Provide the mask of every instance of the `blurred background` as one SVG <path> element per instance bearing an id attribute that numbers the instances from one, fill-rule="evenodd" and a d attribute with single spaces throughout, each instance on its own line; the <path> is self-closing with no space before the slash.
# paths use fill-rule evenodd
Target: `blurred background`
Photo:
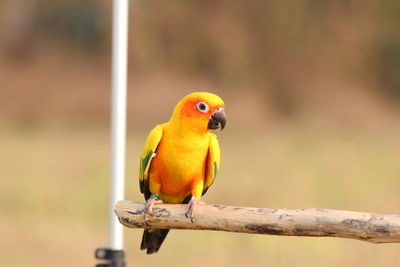
<path id="1" fill-rule="evenodd" d="M 400 213 L 399 117 L 400 91 L 400 2 L 395 0 L 208 1 L 170 1 L 136 0 L 130 6 L 129 84 L 128 93 L 127 200 L 142 200 L 138 186 L 138 160 L 145 138 L 153 126 L 166 121 L 180 98 L 193 91 L 208 91 L 216 93 L 224 99 L 229 120 L 226 129 L 218 134 L 222 152 L 222 167 L 218 178 L 203 200 L 210 203 L 276 208 L 299 208 L 316 207 L 382 213 Z M 0 266 L 94 266 L 94 248 L 107 245 L 109 171 L 110 157 L 111 1 L 102 0 L 70 1 L 30 0 L 1 0 L 0 5 L 0 226 L 3 231 L 0 246 Z M 358 241 L 328 238 L 274 237 L 214 232 L 172 231 L 157 256 L 148 256 L 139 249 L 142 231 L 127 229 L 125 233 L 128 266 L 268 266 L 398 266 L 400 262 L 399 244 L 374 245 Z"/>

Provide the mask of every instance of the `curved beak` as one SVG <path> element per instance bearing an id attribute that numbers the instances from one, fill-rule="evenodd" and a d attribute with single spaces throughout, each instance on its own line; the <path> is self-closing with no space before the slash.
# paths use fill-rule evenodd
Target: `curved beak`
<path id="1" fill-rule="evenodd" d="M 213 130 L 217 130 L 215 129 L 221 128 L 221 130 L 223 130 L 226 124 L 226 116 L 225 112 L 223 108 L 218 108 L 212 115 L 210 119 L 209 118 L 208 129 Z"/>

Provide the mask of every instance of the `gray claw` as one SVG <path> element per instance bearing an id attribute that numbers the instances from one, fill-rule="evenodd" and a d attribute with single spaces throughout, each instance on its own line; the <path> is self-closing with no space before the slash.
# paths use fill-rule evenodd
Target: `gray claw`
<path id="1" fill-rule="evenodd" d="M 195 208 L 197 204 L 203 204 L 205 203 L 199 200 L 198 200 L 193 196 L 189 202 L 186 209 L 185 216 L 190 219 L 192 223 L 194 222 L 195 212 Z"/>
<path id="2" fill-rule="evenodd" d="M 146 202 L 146 203 L 145 207 L 143 211 L 144 217 L 144 222 L 145 220 L 146 224 L 149 219 L 149 213 L 150 215 L 153 211 L 153 209 L 155 204 L 160 204 L 164 202 L 161 200 L 157 200 L 153 198 L 149 198 Z"/>

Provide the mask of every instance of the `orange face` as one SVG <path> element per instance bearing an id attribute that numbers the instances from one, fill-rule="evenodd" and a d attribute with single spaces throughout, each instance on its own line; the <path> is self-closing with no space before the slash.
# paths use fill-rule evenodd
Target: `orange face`
<path id="1" fill-rule="evenodd" d="M 226 118 L 224 110 L 224 102 L 217 95 L 209 93 L 192 93 L 182 99 L 178 104 L 175 110 L 173 117 L 179 118 L 183 123 L 189 127 L 196 128 L 200 130 L 204 129 L 205 131 L 214 130 L 219 128 L 223 129 L 226 123 Z"/>
<path id="2" fill-rule="evenodd" d="M 186 101 L 185 102 L 181 110 L 181 115 L 189 117 L 206 117 L 210 118 L 211 115 L 219 108 L 223 108 L 224 106 L 223 104 L 218 106 L 214 106 L 209 103 L 206 100 L 199 98 L 195 99 L 190 99 Z"/>

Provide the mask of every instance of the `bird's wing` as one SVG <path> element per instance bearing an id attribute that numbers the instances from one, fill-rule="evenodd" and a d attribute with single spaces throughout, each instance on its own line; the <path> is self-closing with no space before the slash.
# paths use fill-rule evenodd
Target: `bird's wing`
<path id="1" fill-rule="evenodd" d="M 204 182 L 203 195 L 207 192 L 208 188 L 212 185 L 215 179 L 219 169 L 220 165 L 220 150 L 219 145 L 216 134 L 210 134 L 210 138 L 209 147 L 208 153 L 206 161 L 205 178 Z"/>
<path id="2" fill-rule="evenodd" d="M 139 179 L 140 191 L 144 194 L 146 199 L 150 196 L 149 185 L 148 180 L 148 176 L 152 158 L 156 155 L 155 152 L 160 141 L 162 137 L 163 131 L 163 125 L 161 124 L 152 129 L 146 140 L 144 148 L 141 157 L 140 162 Z"/>

